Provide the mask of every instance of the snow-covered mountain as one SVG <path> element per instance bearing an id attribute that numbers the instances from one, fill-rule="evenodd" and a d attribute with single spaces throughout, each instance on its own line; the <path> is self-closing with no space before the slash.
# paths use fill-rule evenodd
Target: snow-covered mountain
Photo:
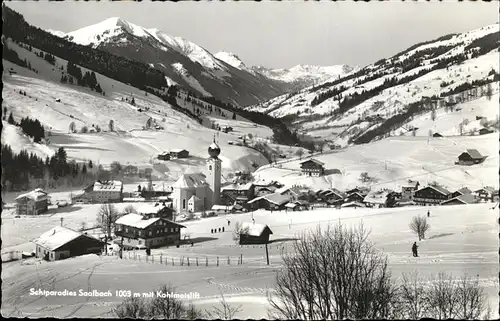
<path id="1" fill-rule="evenodd" d="M 238 69 L 248 71 L 253 73 L 252 69 L 247 67 L 245 64 L 236 54 L 227 52 L 219 52 L 214 55 L 217 59 L 218 59 Z"/>
<path id="2" fill-rule="evenodd" d="M 151 67 L 162 70 L 171 83 L 176 83 L 202 96 L 211 96 L 223 101 L 239 106 L 245 106 L 261 102 L 287 92 L 290 88 L 287 83 L 269 78 L 245 68 L 235 67 L 224 59 L 220 59 L 201 46 L 180 37 L 173 37 L 158 29 L 148 29 L 119 18 L 113 17 L 93 25 L 66 34 L 65 38 L 78 44 L 91 46 L 122 56 L 149 64 Z"/>
<path id="3" fill-rule="evenodd" d="M 297 90 L 313 85 L 322 83 L 331 80 L 337 79 L 350 73 L 359 70 L 359 67 L 353 67 L 346 65 L 322 66 L 302 65 L 298 65 L 289 69 L 271 69 L 260 66 L 255 66 L 251 69 L 262 74 L 269 78 L 291 84 Z"/>
<path id="4" fill-rule="evenodd" d="M 48 29 L 47 28 L 47 32 L 51 33 L 52 34 L 61 38 L 63 38 L 67 35 L 64 32 L 56 30 Z"/>
<path id="5" fill-rule="evenodd" d="M 427 124 L 425 132 L 421 129 L 413 131 L 408 125 L 414 117 L 433 118 L 433 124 L 440 121 L 430 114 L 438 115 L 453 110 L 455 104 L 469 101 L 498 92 L 499 69 L 499 23 L 463 33 L 447 35 L 431 41 L 417 44 L 389 58 L 381 59 L 374 63 L 336 79 L 301 90 L 293 94 L 285 94 L 266 102 L 251 106 L 249 110 L 263 112 L 275 117 L 281 118 L 285 117 L 298 132 L 342 145 L 353 143 L 362 143 L 390 135 L 409 135 L 426 136 L 430 133 L 429 126 L 435 133 L 438 127 Z M 465 129 L 466 125 L 457 123 L 448 128 L 447 132 L 459 134 L 459 128 Z"/>

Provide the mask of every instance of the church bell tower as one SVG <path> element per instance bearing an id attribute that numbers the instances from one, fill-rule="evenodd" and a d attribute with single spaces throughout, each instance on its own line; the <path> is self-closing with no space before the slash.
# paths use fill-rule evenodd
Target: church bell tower
<path id="1" fill-rule="evenodd" d="M 211 208 L 214 205 L 220 205 L 221 177 L 221 161 L 218 157 L 221 151 L 214 138 L 213 143 L 209 146 L 208 151 L 210 157 L 207 160 L 207 181 L 210 187 L 211 191 L 211 195 L 209 195 L 208 200 L 209 204 L 205 204 L 205 207 Z"/>

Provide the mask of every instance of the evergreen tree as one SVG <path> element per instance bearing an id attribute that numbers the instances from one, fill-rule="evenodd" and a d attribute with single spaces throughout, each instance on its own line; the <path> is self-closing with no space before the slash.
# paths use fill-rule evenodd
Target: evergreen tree
<path id="1" fill-rule="evenodd" d="M 9 114 L 8 121 L 8 123 L 14 125 L 16 125 L 15 120 L 14 120 L 12 112 Z"/>
<path id="2" fill-rule="evenodd" d="M 88 164 L 88 168 L 91 169 L 93 168 L 93 164 L 92 160 L 89 160 Z"/>

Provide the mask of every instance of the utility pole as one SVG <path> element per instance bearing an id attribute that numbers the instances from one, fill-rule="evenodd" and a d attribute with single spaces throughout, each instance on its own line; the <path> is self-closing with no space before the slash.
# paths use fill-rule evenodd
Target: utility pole
<path id="1" fill-rule="evenodd" d="M 267 265 L 269 265 L 269 261 L 268 246 L 268 242 L 266 242 L 265 245 L 266 255 Z"/>

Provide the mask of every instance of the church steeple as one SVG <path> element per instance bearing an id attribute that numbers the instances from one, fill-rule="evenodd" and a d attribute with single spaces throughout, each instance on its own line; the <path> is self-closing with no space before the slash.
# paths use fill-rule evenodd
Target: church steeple
<path id="1" fill-rule="evenodd" d="M 214 134 L 213 143 L 209 146 L 208 150 L 209 156 L 212 158 L 218 158 L 219 155 L 221 151 L 220 147 L 217 144 L 215 139 L 215 135 Z"/>

